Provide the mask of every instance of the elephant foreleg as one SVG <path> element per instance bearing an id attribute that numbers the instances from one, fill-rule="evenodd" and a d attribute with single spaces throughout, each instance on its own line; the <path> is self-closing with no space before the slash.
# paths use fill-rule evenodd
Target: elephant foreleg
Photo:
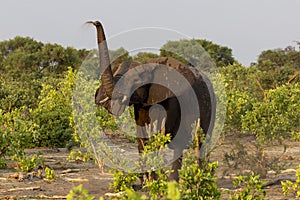
<path id="1" fill-rule="evenodd" d="M 182 156 L 183 150 L 181 149 L 174 149 L 174 160 L 172 164 L 172 170 L 171 174 L 170 174 L 168 179 L 169 181 L 173 181 L 174 180 L 178 182 L 179 180 L 179 172 L 177 172 L 181 169 L 182 163 Z"/>

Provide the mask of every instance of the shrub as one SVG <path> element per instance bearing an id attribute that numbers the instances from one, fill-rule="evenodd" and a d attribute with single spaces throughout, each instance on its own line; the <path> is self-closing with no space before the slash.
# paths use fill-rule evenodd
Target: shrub
<path id="1" fill-rule="evenodd" d="M 173 181 L 174 182 L 168 182 L 167 197 L 168 200 L 180 200 L 180 196 L 181 196 L 178 183 Z"/>
<path id="2" fill-rule="evenodd" d="M 167 196 L 168 192 L 168 176 L 170 173 L 170 171 L 162 169 L 163 170 L 156 170 L 155 172 L 157 176 L 157 179 L 153 180 L 147 180 L 145 186 L 149 191 L 149 195 L 151 200 L 162 199 L 162 198 Z"/>
<path id="3" fill-rule="evenodd" d="M 41 154 L 39 153 L 40 154 L 29 156 L 31 157 L 27 156 L 23 155 L 24 156 L 15 156 L 14 155 L 13 160 L 17 161 L 17 167 L 15 167 L 23 172 L 29 172 L 35 169 L 39 166 L 43 166 L 44 164 L 44 159 L 40 158 Z"/>
<path id="4" fill-rule="evenodd" d="M 240 189 L 236 191 L 229 191 L 229 196 L 231 200 L 245 200 L 243 199 L 252 200 L 263 200 L 266 195 L 266 191 L 262 189 L 263 185 L 261 181 L 259 176 L 254 176 L 256 175 L 252 174 L 248 176 L 237 176 L 233 182 L 235 188 L 240 188 Z"/>
<path id="5" fill-rule="evenodd" d="M 147 143 L 144 148 L 144 150 L 141 156 L 142 160 L 137 163 L 137 168 L 141 168 L 143 166 L 156 166 L 156 167 L 160 166 L 163 161 L 164 163 L 162 155 L 157 152 L 154 157 L 151 153 L 158 150 L 162 147 L 165 146 L 166 142 L 170 140 L 170 134 L 165 135 L 159 134 L 153 134 L 149 139 Z M 151 199 L 155 199 L 166 194 L 167 184 L 167 178 L 170 171 L 166 170 L 156 170 L 155 172 L 158 176 L 158 180 L 147 180 L 144 187 L 148 189 Z M 116 170 L 112 170 L 114 173 L 114 181 L 112 185 L 115 192 L 124 191 L 127 189 L 132 189 L 133 184 L 135 183 L 138 178 L 138 173 L 127 173 L 114 169 Z M 150 169 L 147 173 L 149 174 L 153 173 Z M 153 156 L 148 156 L 150 154 Z"/>
<path id="6" fill-rule="evenodd" d="M 246 112 L 252 109 L 252 103 L 258 100 L 260 101 L 263 97 L 259 88 L 255 81 L 256 77 L 260 74 L 260 71 L 253 67 L 246 67 L 236 63 L 232 65 L 220 68 L 221 73 L 227 96 L 226 101 L 227 108 L 225 126 L 225 132 L 229 132 L 233 131 L 238 133 L 242 132 L 242 116 L 246 114 Z"/>
<path id="7" fill-rule="evenodd" d="M 66 159 L 69 161 L 79 161 L 88 162 L 88 161 L 93 159 L 93 157 L 89 151 L 88 151 L 84 153 L 82 151 L 78 150 L 71 150 L 68 158 Z"/>
<path id="8" fill-rule="evenodd" d="M 180 171 L 180 177 L 181 193 L 182 199 L 212 199 L 210 200 L 220 199 L 221 194 L 217 186 L 215 179 L 215 171 L 218 166 L 218 162 L 208 163 L 205 161 L 202 162 L 200 168 L 196 158 L 189 153 L 188 153 L 186 158 L 184 159 L 182 168 Z"/>
<path id="9" fill-rule="evenodd" d="M 104 156 L 108 160 L 113 162 L 112 166 L 116 163 L 121 163 L 119 162 L 114 162 L 115 156 L 112 152 L 111 148 L 106 144 L 105 140 L 106 138 L 105 131 L 110 130 L 115 130 L 116 124 L 113 116 L 108 113 L 104 108 L 99 108 L 95 105 L 93 96 L 99 84 L 99 80 L 93 80 L 89 75 L 85 74 L 81 71 L 76 74 L 76 78 L 74 86 L 72 102 L 72 114 L 70 118 L 71 126 L 74 132 L 73 136 L 76 142 L 79 142 L 82 147 L 87 148 L 88 151 L 93 153 L 94 158 L 98 165 L 101 171 L 104 171 Z"/>
<path id="10" fill-rule="evenodd" d="M 135 192 L 132 190 L 127 189 L 125 192 L 125 193 L 122 198 L 122 199 L 135 200 L 146 200 L 147 198 L 145 194 L 141 195 L 139 192 Z"/>
<path id="11" fill-rule="evenodd" d="M 125 191 L 129 189 L 130 190 L 134 189 L 133 188 L 133 185 L 136 181 L 138 178 L 137 174 L 133 173 L 127 173 L 120 171 L 116 170 L 112 170 L 114 178 L 114 182 L 109 186 L 114 189 L 115 192 Z"/>
<path id="12" fill-rule="evenodd" d="M 82 184 L 81 184 L 76 187 L 74 187 L 72 188 L 67 196 L 67 200 L 93 200 L 95 196 L 89 195 L 87 190 L 83 189 Z"/>
<path id="13" fill-rule="evenodd" d="M 180 184 L 169 182 L 167 180 L 171 171 L 167 169 L 162 169 L 158 168 L 155 172 L 157 176 L 155 180 L 148 178 L 144 187 L 148 194 L 150 199 L 214 199 L 220 199 L 220 192 L 217 187 L 215 179 L 215 171 L 218 166 L 218 163 L 209 163 L 204 161 L 200 168 L 196 157 L 191 155 L 191 153 L 187 153 L 186 157 L 183 161 L 183 166 L 179 173 L 180 179 Z M 159 153 L 155 156 L 150 158 L 146 155 L 162 148 L 166 142 L 170 140 L 170 135 L 153 134 L 145 146 L 142 158 L 141 164 L 147 166 L 152 165 L 159 166 L 163 160 Z M 121 172 L 116 170 L 114 174 L 114 181 L 113 186 L 116 192 L 130 190 L 132 190 L 132 184 L 134 184 L 137 179 L 137 174 L 132 174 Z M 147 174 L 153 173 L 150 169 Z"/>
<path id="14" fill-rule="evenodd" d="M 70 68 L 67 74 L 66 73 L 65 79 L 61 82 L 55 87 L 47 84 L 43 84 L 43 88 L 39 97 L 39 103 L 37 108 L 33 111 L 32 115 L 32 119 L 38 126 L 36 130 L 32 135 L 34 144 L 35 146 L 44 147 L 65 147 L 67 143 L 71 140 L 74 130 L 70 125 L 70 121 L 72 110 L 71 97 L 72 99 L 72 90 L 75 78 L 75 74 Z"/>
<path id="15" fill-rule="evenodd" d="M 300 198 L 300 165 L 299 165 L 297 170 L 296 172 L 296 176 L 297 178 L 295 183 L 294 183 L 291 181 L 290 180 L 284 181 L 281 182 L 282 188 L 283 193 L 285 196 L 291 193 L 295 194 L 294 195 L 297 199 Z"/>
<path id="16" fill-rule="evenodd" d="M 227 92 L 227 108 L 226 119 L 225 123 L 227 131 L 241 132 L 242 130 L 242 117 L 247 113 L 245 112 L 251 111 L 254 100 L 248 93 L 233 89 L 232 91 Z"/>
<path id="17" fill-rule="evenodd" d="M 10 112 L 5 113 L 0 109 L 0 168 L 6 167 L 6 157 L 15 155 L 18 156 L 24 156 L 24 148 L 30 146 L 30 133 L 34 132 L 35 124 L 28 119 L 27 112 L 29 112 L 25 107 L 20 109 L 15 109 Z"/>
<path id="18" fill-rule="evenodd" d="M 254 103 L 252 111 L 247 111 L 245 115 L 242 118 L 242 126 L 244 130 L 252 132 L 258 139 L 259 141 L 264 142 L 277 141 L 281 142 L 285 139 L 291 139 L 289 138 L 299 139 L 300 131 L 299 121 L 300 117 L 300 97 L 300 88 L 298 83 L 290 84 L 284 85 L 272 90 L 266 92 L 267 97 L 266 101 Z"/>
<path id="19" fill-rule="evenodd" d="M 47 167 L 45 169 L 46 177 L 45 175 L 46 179 L 51 180 L 55 179 L 56 178 L 56 174 L 55 174 L 54 170 L 51 169 Z"/>

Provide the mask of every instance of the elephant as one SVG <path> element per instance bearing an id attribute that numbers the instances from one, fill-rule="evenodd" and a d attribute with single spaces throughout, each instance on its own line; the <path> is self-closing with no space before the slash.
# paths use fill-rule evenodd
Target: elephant
<path id="1" fill-rule="evenodd" d="M 139 154 L 143 151 L 145 144 L 148 140 L 147 127 L 155 121 L 159 121 L 157 131 L 170 134 L 172 140 L 169 144 L 169 148 L 174 150 L 174 159 L 172 163 L 172 171 L 168 179 L 179 181 L 179 175 L 178 171 L 181 167 L 182 163 L 182 153 L 189 145 L 192 139 L 192 124 L 200 118 L 200 125 L 203 130 L 204 134 L 210 134 L 213 130 L 215 119 L 215 96 L 212 84 L 206 75 L 196 70 L 197 69 L 190 64 L 183 63 L 171 57 L 165 57 L 151 58 L 147 62 L 143 63 L 132 61 L 126 61 L 122 63 L 113 71 L 111 66 L 105 34 L 102 24 L 98 21 L 87 22 L 94 25 L 97 31 L 97 39 L 100 61 L 100 79 L 102 83 L 95 93 L 95 104 L 105 108 L 110 113 L 114 115 L 122 115 L 126 106 L 134 106 L 134 117 L 137 128 L 137 140 Z M 190 102 L 192 98 L 194 101 Z"/>

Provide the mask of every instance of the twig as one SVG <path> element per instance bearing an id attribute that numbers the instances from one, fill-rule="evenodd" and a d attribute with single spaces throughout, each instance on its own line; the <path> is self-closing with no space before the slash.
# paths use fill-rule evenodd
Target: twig
<path id="1" fill-rule="evenodd" d="M 60 196 L 56 195 L 52 196 L 48 196 L 41 194 L 36 196 L 28 195 L 30 196 L 26 195 L 22 196 L 17 195 L 19 196 L 13 196 L 1 197 L 1 199 L 67 199 L 67 196 Z"/>
<path id="2" fill-rule="evenodd" d="M 198 161 L 200 157 L 199 152 L 199 136 L 200 122 L 200 118 L 198 118 L 196 127 L 195 136 L 195 141 L 196 145 L 195 149 L 195 153 L 197 160 L 198 163 L 200 161 Z"/>
<path id="3" fill-rule="evenodd" d="M 67 199 L 67 197 L 65 196 L 56 196 L 58 195 L 51 196 L 47 196 L 42 194 L 37 196 L 40 198 L 47 199 Z"/>
<path id="4" fill-rule="evenodd" d="M 80 172 L 80 169 L 66 169 L 68 170 L 64 170 L 60 173 L 63 174 L 76 172 Z"/>
<path id="5" fill-rule="evenodd" d="M 90 141 L 90 143 L 92 147 L 93 152 L 95 156 L 96 161 L 100 169 L 101 173 L 104 173 L 104 165 L 103 161 L 99 158 L 98 158 L 96 149 L 93 143 L 93 142 Z"/>
<path id="6" fill-rule="evenodd" d="M 72 182 L 88 182 L 89 180 L 88 179 L 74 178 L 76 179 L 70 178 L 64 178 L 65 181 Z"/>
<path id="7" fill-rule="evenodd" d="M 105 196 L 110 197 L 119 197 L 125 193 L 123 192 L 119 192 L 117 193 L 105 193 Z"/>
<path id="8" fill-rule="evenodd" d="M 265 92 L 265 91 L 257 78 L 255 78 L 255 80 L 258 86 L 262 93 L 265 100 L 267 100 L 267 96 Z"/>
<path id="9" fill-rule="evenodd" d="M 288 81 L 288 83 L 290 83 L 294 80 L 295 80 L 298 75 L 299 77 L 299 72 L 298 71 L 296 72 L 295 73 Z"/>
<path id="10" fill-rule="evenodd" d="M 41 190 L 41 187 L 39 186 L 35 187 L 31 187 L 23 188 L 14 188 L 2 190 L 0 190 L 0 193 L 8 192 L 21 191 L 36 190 Z"/>

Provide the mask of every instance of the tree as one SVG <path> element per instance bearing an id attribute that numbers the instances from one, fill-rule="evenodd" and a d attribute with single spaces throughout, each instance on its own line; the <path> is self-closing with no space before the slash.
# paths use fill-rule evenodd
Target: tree
<path id="1" fill-rule="evenodd" d="M 257 67 L 261 70 L 263 71 L 274 70 L 274 68 L 278 67 L 282 67 L 286 64 L 287 58 L 284 51 L 280 49 L 275 49 L 277 50 L 268 50 L 264 51 L 259 55 L 258 59 L 258 63 Z"/>
<path id="2" fill-rule="evenodd" d="M 14 80 L 9 77 L 1 77 L 0 75 L 0 109 L 1 109 L 5 112 L 9 112 L 16 108 L 20 108 L 24 106 L 28 107 L 29 108 L 33 108 L 36 106 L 37 100 L 37 96 L 38 98 L 40 88 L 39 87 L 39 83 L 33 80 L 32 82 L 16 81 Z"/>
<path id="3" fill-rule="evenodd" d="M 10 40 L 0 42 L 0 96 L 2 97 L 0 100 L 0 108 L 7 112 L 25 105 L 29 108 L 36 108 L 42 87 L 42 82 L 54 86 L 63 78 L 63 74 L 67 71 L 68 67 L 72 67 L 74 69 L 78 69 L 82 62 L 82 60 L 87 55 L 88 51 L 84 49 L 80 50 L 77 50 L 71 47 L 65 48 L 57 44 L 44 44 L 28 37 L 20 37 L 18 36 Z"/>
<path id="4" fill-rule="evenodd" d="M 35 40 L 29 37 L 22 37 L 18 36 L 13 39 L 1 42 L 0 45 L 0 47 L 1 57 L 5 59 L 8 55 L 12 53 L 18 49 L 20 49 L 25 52 L 32 53 L 36 52 L 41 50 L 43 46 L 43 43 L 35 41 Z"/>
<path id="5" fill-rule="evenodd" d="M 71 47 L 69 47 L 65 48 L 60 45 L 56 44 L 51 44 L 47 43 L 49 44 L 45 44 L 42 50 L 42 54 L 43 58 L 39 66 L 40 70 L 44 73 L 50 73 L 61 74 L 66 71 L 68 67 L 72 67 L 74 69 L 78 69 L 82 61 L 80 57 L 81 56 L 78 51 Z"/>
<path id="6" fill-rule="evenodd" d="M 49 43 L 45 44 L 38 42 L 31 38 L 27 37 L 23 38 L 23 37 L 18 36 L 13 39 L 6 41 L 0 42 L 0 54 L 1 58 L 0 71 L 13 77 L 20 79 L 20 77 L 28 76 L 28 74 L 33 74 L 38 77 L 43 76 L 42 72 L 45 73 L 56 74 L 61 74 L 67 70 L 67 68 L 71 66 L 74 69 L 78 69 L 81 63 L 83 58 L 85 58 L 88 53 L 88 51 L 84 49 L 80 50 L 77 50 L 71 47 L 64 48 L 63 46 L 56 44 L 51 44 Z"/>
<path id="7" fill-rule="evenodd" d="M 132 60 L 133 59 L 129 56 L 129 52 L 122 47 L 116 50 L 110 50 L 109 52 L 112 63 L 112 69 L 114 69 L 118 66 L 123 62 L 128 60 Z M 99 71 L 99 69 L 96 70 Z M 99 66 L 98 64 L 97 67 Z"/>
<path id="8" fill-rule="evenodd" d="M 134 56 L 133 55 L 133 60 L 143 63 L 152 58 L 156 58 L 160 56 L 154 53 L 148 52 L 139 52 L 139 53 Z"/>
<path id="9" fill-rule="evenodd" d="M 289 46 L 283 49 L 268 50 L 264 51 L 260 54 L 258 58 L 258 62 L 256 65 L 257 68 L 262 71 L 262 76 L 260 77 L 263 88 L 268 89 L 275 89 L 276 87 L 286 83 L 294 79 L 294 81 L 299 81 L 300 61 L 300 52 L 293 47 Z"/>
<path id="10" fill-rule="evenodd" d="M 208 52 L 211 57 L 215 62 L 218 67 L 226 66 L 231 65 L 235 62 L 235 58 L 234 60 L 232 53 L 232 49 L 228 48 L 229 47 L 219 45 L 207 40 L 201 39 L 203 40 L 197 40 L 198 43 Z"/>
<path id="11" fill-rule="evenodd" d="M 43 44 L 32 39 L 28 37 L 24 38 L 20 37 L 15 38 L 7 41 L 0 42 L 1 61 L 0 70 L 2 74 L 5 74 L 19 80 L 27 79 L 28 75 L 30 80 L 35 76 L 38 71 L 38 67 L 41 59 L 41 55 L 40 53 L 43 47 Z"/>
<path id="12" fill-rule="evenodd" d="M 229 65 L 234 63 L 235 61 L 232 55 L 232 51 L 230 48 L 223 46 L 218 45 L 213 43 L 213 42 L 205 40 L 196 40 L 195 39 L 188 41 L 189 40 L 171 41 L 167 42 L 161 49 L 160 51 L 160 55 L 163 56 L 170 56 L 180 60 L 181 61 L 185 63 L 189 62 L 193 64 L 193 57 L 187 58 L 190 60 L 185 60 L 177 53 L 175 52 L 185 52 L 185 54 L 204 56 L 209 55 L 211 59 L 216 65 L 217 67 L 221 67 Z M 205 58 L 197 58 L 202 60 L 203 63 L 207 62 L 207 58 L 203 57 Z M 194 44 L 195 42 L 199 45 Z M 202 47 L 203 49 L 200 48 Z"/>

